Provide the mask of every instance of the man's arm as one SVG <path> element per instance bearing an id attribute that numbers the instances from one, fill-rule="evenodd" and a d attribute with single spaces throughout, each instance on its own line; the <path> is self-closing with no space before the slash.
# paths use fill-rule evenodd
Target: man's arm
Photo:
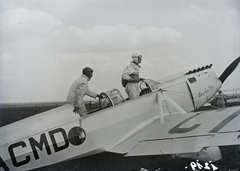
<path id="1" fill-rule="evenodd" d="M 139 77 L 137 74 L 134 74 L 135 70 L 130 67 L 128 67 L 123 71 L 122 78 L 122 79 L 127 80 L 129 82 L 138 82 L 140 78 Z"/>
<path id="2" fill-rule="evenodd" d="M 95 98 L 99 96 L 98 94 L 88 88 L 87 87 L 86 94 L 89 96 Z"/>

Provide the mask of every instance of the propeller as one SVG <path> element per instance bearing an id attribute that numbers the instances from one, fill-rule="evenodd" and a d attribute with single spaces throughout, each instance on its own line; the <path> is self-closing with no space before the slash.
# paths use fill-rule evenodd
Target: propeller
<path id="1" fill-rule="evenodd" d="M 229 75 L 233 72 L 240 62 L 240 56 L 230 64 L 221 75 L 219 78 L 222 83 L 226 80 Z"/>

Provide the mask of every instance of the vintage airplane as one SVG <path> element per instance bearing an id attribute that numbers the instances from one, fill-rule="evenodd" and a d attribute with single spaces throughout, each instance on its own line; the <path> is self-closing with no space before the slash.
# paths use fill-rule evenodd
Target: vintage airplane
<path id="1" fill-rule="evenodd" d="M 236 145 L 240 144 L 240 116 L 240 107 L 233 107 L 222 110 L 217 109 L 205 111 L 196 111 L 217 93 L 222 84 L 238 65 L 240 61 L 239 56 L 218 78 L 209 65 L 201 67 L 174 75 L 158 81 L 151 80 L 147 79 L 139 83 L 142 90 L 140 97 L 132 100 L 125 100 L 121 94 L 117 89 L 102 93 L 105 98 L 99 100 L 99 109 L 89 112 L 89 115 L 83 118 L 82 123 L 82 128 L 79 127 L 79 116 L 74 114 L 72 105 L 68 104 L 4 126 L 0 128 L 0 170 L 27 170 L 57 163 L 63 161 L 104 152 L 120 153 L 127 157 L 132 156 L 157 155 L 174 154 L 175 157 L 188 158 L 214 162 L 221 159 L 221 153 L 218 146 L 232 145 Z"/>

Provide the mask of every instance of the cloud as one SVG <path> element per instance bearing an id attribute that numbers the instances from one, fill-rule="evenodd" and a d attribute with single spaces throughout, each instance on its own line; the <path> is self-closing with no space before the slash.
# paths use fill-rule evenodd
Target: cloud
<path id="1" fill-rule="evenodd" d="M 4 40 L 13 41 L 26 38 L 37 37 L 39 42 L 43 41 L 56 48 L 55 50 L 68 53 L 70 52 L 81 53 L 91 52 L 100 53 L 112 51 L 127 51 L 139 48 L 152 49 L 160 46 L 164 47 L 169 46 L 173 46 L 179 43 L 182 37 L 181 33 L 171 28 L 160 28 L 149 26 L 138 29 L 132 26 L 121 24 L 114 26 L 109 25 L 103 26 L 98 26 L 88 29 L 84 29 L 74 26 L 65 26 L 62 22 L 51 15 L 43 11 L 32 11 L 22 8 L 16 8 L 4 12 L 3 17 L 2 26 L 3 38 Z"/>
<path id="2" fill-rule="evenodd" d="M 6 40 L 15 40 L 21 38 L 35 36 L 49 36 L 54 31 L 57 29 L 63 28 L 64 24 L 60 21 L 55 18 L 51 15 L 43 11 L 32 11 L 22 8 L 17 8 L 9 10 L 8 10 L 3 13 L 1 23 L 1 31 L 3 34 L 3 39 Z"/>
<path id="3" fill-rule="evenodd" d="M 59 48 L 67 53 L 72 52 L 85 53 L 87 52 L 102 53 L 118 51 L 127 51 L 135 49 L 153 49 L 161 47 L 166 47 L 178 45 L 181 41 L 182 35 L 177 31 L 173 29 L 169 28 L 165 28 L 161 29 L 151 26 L 145 27 L 141 29 L 138 29 L 134 27 L 121 24 L 122 25 L 110 26 L 96 26 L 90 29 L 83 29 L 73 26 L 69 26 L 62 30 L 58 30 L 54 32 L 53 36 L 51 39 L 53 45 L 55 42 L 59 42 Z"/>

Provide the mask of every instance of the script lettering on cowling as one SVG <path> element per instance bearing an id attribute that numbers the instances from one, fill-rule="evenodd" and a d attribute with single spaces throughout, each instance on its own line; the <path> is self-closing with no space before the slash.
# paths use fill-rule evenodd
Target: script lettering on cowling
<path id="1" fill-rule="evenodd" d="M 214 87 L 215 86 L 211 85 L 207 87 L 202 91 L 199 91 L 198 96 L 199 94 L 199 98 L 203 96 L 208 93 L 214 89 Z"/>

